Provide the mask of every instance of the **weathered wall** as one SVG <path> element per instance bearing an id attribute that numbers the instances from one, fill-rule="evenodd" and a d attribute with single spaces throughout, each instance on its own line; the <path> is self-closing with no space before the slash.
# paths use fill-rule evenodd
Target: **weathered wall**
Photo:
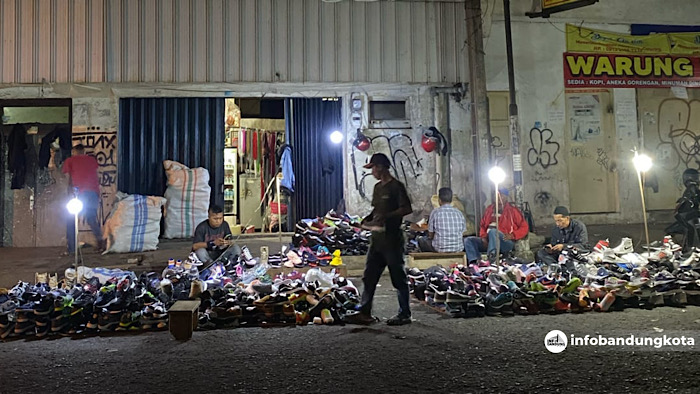
<path id="1" fill-rule="evenodd" d="M 0 88 L 0 98 L 38 98 L 73 97 L 73 121 L 75 138 L 87 143 L 104 159 L 101 168 L 101 180 L 103 188 L 104 216 L 109 212 L 116 173 L 116 135 L 112 132 L 118 129 L 118 102 L 120 97 L 176 97 L 180 96 L 197 97 L 323 97 L 337 96 L 343 98 L 345 126 L 345 193 L 348 212 L 366 215 L 370 210 L 370 200 L 375 181 L 362 166 L 368 159 L 367 155 L 355 149 L 355 166 L 359 182 L 363 178 L 365 197 L 361 196 L 355 184 L 351 152 L 355 129 L 351 121 L 350 105 L 353 97 L 363 98 L 363 128 L 368 124 L 368 99 L 392 99 L 409 101 L 410 129 L 366 130 L 368 137 L 376 137 L 370 152 L 391 152 L 399 171 L 399 177 L 407 186 L 412 200 L 416 219 L 429 214 L 430 198 L 437 190 L 436 162 L 437 152 L 427 153 L 420 146 L 421 128 L 435 125 L 447 136 L 447 113 L 449 112 L 452 144 L 451 186 L 465 206 L 469 216 L 473 210 L 473 182 L 470 116 L 467 96 L 457 103 L 452 95 L 449 99 L 449 111 L 445 109 L 446 98 L 444 94 L 434 94 L 428 86 L 407 84 L 376 84 L 372 85 L 342 84 L 281 84 L 268 84 L 148 85 L 112 84 L 70 85 L 57 84 L 52 87 L 22 86 Z M 390 148 L 386 137 L 392 137 Z"/>
<path id="2" fill-rule="evenodd" d="M 438 168 L 436 164 L 437 152 L 427 153 L 421 148 L 422 127 L 436 126 L 447 138 L 447 128 L 445 98 L 443 94 L 435 95 L 429 88 L 423 87 L 407 90 L 381 91 L 365 91 L 361 94 L 347 94 L 344 101 L 349 104 L 352 97 L 361 98 L 365 104 L 368 98 L 387 97 L 398 100 L 407 100 L 409 104 L 411 129 L 363 129 L 364 134 L 372 140 L 372 147 L 366 152 L 362 152 L 351 146 L 355 133 L 352 123 L 350 109 L 346 108 L 345 119 L 348 136 L 345 142 L 346 160 L 345 192 L 347 210 L 364 216 L 371 211 L 371 198 L 376 179 L 372 178 L 371 171 L 363 168 L 373 153 L 383 153 L 387 155 L 396 169 L 398 177 L 406 186 L 414 208 L 414 213 L 410 218 L 416 220 L 428 216 L 432 208 L 430 200 L 439 187 Z M 464 204 L 469 215 L 473 208 L 473 182 L 470 117 L 466 98 L 459 102 L 450 97 L 449 112 L 452 144 L 451 177 L 450 181 L 452 189 Z M 363 125 L 367 124 L 367 112 L 363 111 Z"/>
<path id="3" fill-rule="evenodd" d="M 579 144 L 574 143 L 567 113 L 567 104 L 563 78 L 562 55 L 566 50 L 565 23 L 583 23 L 590 28 L 629 33 L 630 23 L 681 24 L 696 24 L 700 9 L 700 3 L 688 0 L 670 2 L 649 0 L 622 0 L 614 2 L 602 2 L 592 6 L 553 15 L 550 19 L 529 19 L 523 14 L 530 10 L 530 2 L 513 2 L 511 7 L 516 86 L 521 132 L 520 148 L 523 159 L 524 199 L 530 203 L 538 226 L 549 225 L 551 212 L 556 205 L 570 205 L 572 191 L 577 181 L 572 168 L 583 160 L 591 161 L 592 168 L 599 167 L 617 178 L 617 208 L 613 212 L 579 215 L 588 223 L 636 223 L 642 220 L 641 203 L 635 170 L 631 161 L 633 147 L 642 147 L 642 133 L 637 114 L 637 97 L 634 89 L 611 89 L 612 105 L 601 110 L 613 120 L 614 148 L 581 152 Z M 508 84 L 504 26 L 501 0 L 483 0 L 483 7 L 489 10 L 484 21 L 486 57 L 487 83 L 489 91 L 508 91 Z M 546 134 L 544 139 L 530 137 L 530 132 L 535 127 Z M 540 158 L 554 158 L 556 152 L 556 160 L 536 160 Z M 528 160 L 528 153 L 532 153 L 532 160 Z"/>

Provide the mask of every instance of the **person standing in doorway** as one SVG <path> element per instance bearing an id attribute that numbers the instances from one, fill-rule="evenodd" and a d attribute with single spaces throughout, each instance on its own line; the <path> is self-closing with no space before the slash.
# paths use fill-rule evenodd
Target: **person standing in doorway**
<path id="1" fill-rule="evenodd" d="M 388 319 L 387 324 L 392 325 L 402 325 L 411 323 L 411 314 L 409 304 L 409 291 L 404 263 L 404 254 L 405 242 L 401 226 L 404 216 L 412 213 L 411 203 L 404 185 L 390 174 L 390 161 L 386 155 L 379 153 L 372 156 L 369 163 L 363 167 L 372 170 L 372 175 L 380 181 L 375 185 L 372 200 L 373 211 L 362 221 L 363 228 L 371 231 L 371 242 L 367 257 L 363 278 L 364 288 L 362 296 L 362 303 L 360 311 L 346 316 L 346 322 L 353 324 L 371 324 L 374 320 L 371 313 L 373 300 L 377 285 L 385 268 L 389 268 L 392 283 L 398 294 L 399 311 L 397 315 Z"/>
<path id="2" fill-rule="evenodd" d="M 81 213 L 85 218 L 93 233 L 98 243 L 97 248 L 100 252 L 104 251 L 104 242 L 100 224 L 97 218 L 97 214 L 99 202 L 99 198 L 98 162 L 94 157 L 86 154 L 84 145 L 78 144 L 73 147 L 71 157 L 65 160 L 62 167 L 62 173 L 69 175 L 69 182 L 73 194 L 82 202 L 83 206 Z M 74 254 L 76 246 L 75 243 L 75 229 L 74 218 L 71 216 L 67 224 L 67 228 L 68 254 Z"/>

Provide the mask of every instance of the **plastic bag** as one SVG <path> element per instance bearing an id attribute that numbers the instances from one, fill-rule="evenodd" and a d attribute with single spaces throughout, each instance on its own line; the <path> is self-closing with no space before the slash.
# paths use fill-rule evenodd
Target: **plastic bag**
<path id="1" fill-rule="evenodd" d="M 239 265 L 240 269 L 237 273 L 243 284 L 248 284 L 254 280 L 259 278 L 265 275 L 270 267 L 267 263 L 259 261 L 257 257 L 255 260 L 258 261 L 256 265 L 249 269 L 242 269 L 243 265 Z"/>
<path id="2" fill-rule="evenodd" d="M 333 270 L 329 273 L 325 273 L 319 268 L 313 268 L 308 270 L 305 276 L 305 282 L 311 282 L 318 281 L 321 287 L 332 287 L 334 280 L 335 274 L 335 270 Z"/>

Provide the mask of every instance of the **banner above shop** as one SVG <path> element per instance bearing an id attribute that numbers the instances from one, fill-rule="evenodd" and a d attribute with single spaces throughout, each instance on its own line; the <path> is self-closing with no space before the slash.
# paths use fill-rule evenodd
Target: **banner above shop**
<path id="1" fill-rule="evenodd" d="M 563 60 L 564 66 L 565 88 L 588 88 L 592 87 L 605 88 L 657 88 L 677 86 L 690 87 L 700 87 L 700 56 L 643 55 L 639 54 L 595 54 L 566 52 Z"/>
<path id="2" fill-rule="evenodd" d="M 686 55 L 700 55 L 700 33 L 668 33 L 644 35 L 631 35 L 591 29 L 574 25 L 566 25 L 567 51 L 571 52 L 619 54 Z"/>
<path id="3" fill-rule="evenodd" d="M 700 56 L 700 32 L 696 33 L 668 33 L 669 38 L 671 42 L 672 48 L 671 50 L 673 54 L 696 55 Z"/>
<path id="4" fill-rule="evenodd" d="M 634 54 L 638 53 L 649 54 L 669 54 L 671 49 L 669 40 L 667 34 L 656 34 L 645 36 L 635 36 L 604 31 L 590 29 L 573 25 L 567 25 L 566 33 L 567 43 L 567 51 L 572 52 L 601 53 L 606 53 L 610 54 L 617 53 Z"/>
<path id="5" fill-rule="evenodd" d="M 541 0 L 541 12 L 529 12 L 525 14 L 532 18 L 539 17 L 548 18 L 551 14 L 591 5 L 598 2 L 600 0 Z"/>

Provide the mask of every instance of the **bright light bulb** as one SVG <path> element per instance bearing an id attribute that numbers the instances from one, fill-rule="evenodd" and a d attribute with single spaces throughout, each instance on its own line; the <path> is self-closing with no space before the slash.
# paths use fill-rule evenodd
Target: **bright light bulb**
<path id="1" fill-rule="evenodd" d="M 491 181 L 496 184 L 502 184 L 506 177 L 506 173 L 500 167 L 496 166 L 496 167 L 491 168 L 488 173 L 488 176 Z"/>
<path id="2" fill-rule="evenodd" d="M 633 162 L 635 167 L 638 172 L 646 172 L 650 170 L 652 166 L 652 159 L 648 156 L 644 154 L 641 154 L 635 153 L 635 157 L 633 158 Z"/>
<path id="3" fill-rule="evenodd" d="M 78 214 L 82 211 L 83 207 L 83 203 L 78 199 L 77 198 L 73 198 L 67 203 L 66 207 L 69 212 L 70 213 L 74 215 Z"/>
<path id="4" fill-rule="evenodd" d="M 343 134 L 339 131 L 335 130 L 337 131 L 333 131 L 330 135 L 330 141 L 336 144 L 340 144 L 343 140 Z"/>

